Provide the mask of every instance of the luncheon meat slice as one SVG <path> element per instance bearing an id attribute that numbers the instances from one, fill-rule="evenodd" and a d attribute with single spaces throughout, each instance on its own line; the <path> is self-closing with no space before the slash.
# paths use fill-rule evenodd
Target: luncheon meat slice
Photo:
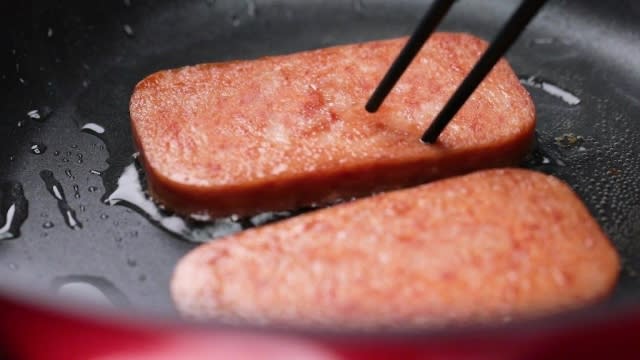
<path id="1" fill-rule="evenodd" d="M 263 323 L 365 328 L 434 325 L 536 316 L 593 303 L 609 294 L 617 279 L 619 260 L 616 251 L 583 204 L 568 186 L 556 178 L 528 170 L 507 169 L 484 171 L 354 201 L 227 237 L 196 248 L 178 263 L 171 286 L 172 294 L 180 312 L 190 317 Z"/>
<path id="2" fill-rule="evenodd" d="M 419 141 L 423 132 L 485 49 L 486 42 L 470 35 L 454 33 L 439 33 L 432 37 L 399 82 L 379 112 L 372 115 L 364 111 L 364 104 L 407 39 L 369 42 L 248 61 L 205 64 L 158 72 L 141 81 L 136 87 L 131 99 L 130 110 L 134 138 L 141 155 L 151 193 L 160 202 L 178 213 L 218 216 L 255 214 L 262 211 L 292 209 L 315 203 L 322 203 L 420 183 L 481 168 L 504 166 L 518 162 L 528 151 L 534 134 L 535 112 L 531 99 L 505 60 L 498 64 L 444 132 L 436 145 L 426 146 Z"/>

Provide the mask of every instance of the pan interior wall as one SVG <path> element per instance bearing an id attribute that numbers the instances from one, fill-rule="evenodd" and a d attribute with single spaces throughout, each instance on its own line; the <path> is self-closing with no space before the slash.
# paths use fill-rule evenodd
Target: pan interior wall
<path id="1" fill-rule="evenodd" d="M 110 206 L 108 200 L 126 168 L 134 163 L 128 112 L 129 97 L 135 84 L 153 71 L 197 63 L 250 58 L 408 34 L 428 5 L 421 1 L 215 1 L 68 1 L 34 1 L 2 5 L 9 47 L 3 50 L 0 83 L 0 182 L 15 190 L 18 184 L 28 203 L 18 238 L 0 240 L 0 288 L 9 292 L 16 281 L 37 289 L 50 289 L 63 295 L 82 293 L 94 302 L 173 315 L 168 286 L 174 263 L 195 245 L 162 230 L 132 206 Z M 580 194 L 625 259 L 618 288 L 610 303 L 640 301 L 640 182 L 640 136 L 640 57 L 638 44 L 640 7 L 636 1 L 621 1 L 619 6 L 606 6 L 596 0 L 577 2 L 552 1 L 534 21 L 507 56 L 535 100 L 538 116 L 538 145 L 526 165 L 566 180 Z M 470 32 L 489 40 L 519 1 L 466 1 L 459 1 L 441 29 Z M 9 216 L 9 202 L 2 200 L 0 228 Z M 63 200 L 55 195 L 56 186 L 65 194 Z"/>

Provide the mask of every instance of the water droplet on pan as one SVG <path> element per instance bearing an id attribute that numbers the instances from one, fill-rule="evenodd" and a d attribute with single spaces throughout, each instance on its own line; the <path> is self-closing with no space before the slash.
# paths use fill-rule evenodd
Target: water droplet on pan
<path id="1" fill-rule="evenodd" d="M 42 108 L 38 109 L 34 109 L 27 112 L 27 116 L 31 119 L 40 121 L 44 121 L 48 118 L 49 118 L 53 111 L 49 106 L 43 106 Z"/>
<path id="2" fill-rule="evenodd" d="M 247 0 L 247 15 L 252 18 L 256 16 L 257 7 L 256 4 L 255 0 Z"/>
<path id="3" fill-rule="evenodd" d="M 60 296 L 69 299 L 91 303 L 95 305 L 107 306 L 126 307 L 130 304 L 123 292 L 116 288 L 114 284 L 104 278 L 100 277 L 85 275 L 72 275 L 55 278 L 52 282 L 52 289 Z"/>
<path id="4" fill-rule="evenodd" d="M 569 91 L 564 89 L 559 86 L 547 81 L 541 79 L 534 76 L 530 76 L 528 77 L 524 77 L 519 80 L 524 85 L 535 88 L 540 89 L 550 95 L 560 99 L 567 104 L 572 106 L 577 105 L 581 103 L 581 99 Z"/>
<path id="5" fill-rule="evenodd" d="M 94 123 L 86 123 L 81 127 L 81 131 L 95 135 L 100 135 L 104 134 L 105 130 L 101 125 Z"/>
<path id="6" fill-rule="evenodd" d="M 134 37 L 134 32 L 132 28 L 129 24 L 124 24 L 123 27 L 123 29 L 125 33 L 128 37 Z"/>
<path id="7" fill-rule="evenodd" d="M 77 218 L 75 211 L 67 202 L 62 186 L 50 170 L 41 170 L 40 175 L 49 193 L 57 200 L 58 208 L 61 213 L 66 224 L 72 229 L 82 228 L 82 223 Z"/>
<path id="8" fill-rule="evenodd" d="M 31 109 L 28 113 L 27 111 L 27 116 L 32 119 L 39 120 L 41 117 L 38 110 L 36 109 L 32 110 Z"/>
<path id="9" fill-rule="evenodd" d="M 45 153 L 47 149 L 47 146 L 42 143 L 37 142 L 33 142 L 30 146 L 30 150 L 33 154 L 37 155 L 41 155 Z"/>
<path id="10" fill-rule="evenodd" d="M 0 184 L 0 240 L 14 239 L 20 236 L 20 229 L 28 215 L 28 202 L 25 197 L 22 185 L 16 182 L 8 182 Z"/>

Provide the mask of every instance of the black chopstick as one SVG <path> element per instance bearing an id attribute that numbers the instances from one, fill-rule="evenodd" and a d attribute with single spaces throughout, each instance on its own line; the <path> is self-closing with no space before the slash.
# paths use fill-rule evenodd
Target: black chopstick
<path id="1" fill-rule="evenodd" d="M 447 13 L 455 0 L 437 0 L 431 7 L 424 16 L 416 29 L 375 90 L 368 101 L 365 107 L 367 111 L 373 113 L 377 111 L 384 100 L 420 50 L 429 37 Z"/>
<path id="2" fill-rule="evenodd" d="M 530 21 L 544 4 L 547 0 L 525 0 L 518 8 L 498 34 L 494 40 L 443 108 L 423 135 L 421 140 L 425 143 L 434 143 L 451 120 L 494 66 L 515 41 Z M 382 81 L 367 104 L 366 109 L 371 112 L 376 111 L 399 77 L 405 71 L 413 57 L 417 54 L 417 50 L 409 60 L 398 65 L 394 63 L 388 73 L 398 74 L 395 81 Z M 409 56 L 412 53 L 401 53 L 398 58 Z M 426 40 L 428 36 L 423 35 L 418 38 Z M 375 97 L 377 93 L 385 95 L 380 98 Z M 374 106 L 368 107 L 372 100 Z M 425 25 L 426 30 L 431 28 Z M 406 63 L 405 67 L 400 66 Z M 414 34 L 412 38 L 418 35 Z"/>

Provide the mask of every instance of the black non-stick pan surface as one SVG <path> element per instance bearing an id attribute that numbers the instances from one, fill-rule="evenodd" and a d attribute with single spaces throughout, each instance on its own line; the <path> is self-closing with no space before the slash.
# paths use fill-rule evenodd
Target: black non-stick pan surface
<path id="1" fill-rule="evenodd" d="M 175 262 L 197 244 L 184 238 L 199 239 L 274 219 L 284 214 L 269 214 L 253 219 L 219 221 L 217 226 L 189 223 L 153 207 L 136 188 L 136 178 L 144 185 L 144 177 L 136 171 L 128 109 L 129 99 L 136 82 L 157 70 L 204 62 L 251 58 L 409 34 L 431 2 L 425 1 L 283 1 L 195 0 L 169 1 L 36 1 L 2 2 L 2 54 L 0 110 L 0 230 L 0 293 L 13 294 L 17 283 L 35 290 L 50 290 L 61 295 L 88 297 L 91 301 L 171 316 L 176 315 L 167 289 Z M 607 305 L 609 312 L 640 300 L 640 161 L 640 3 L 633 1 L 600 2 L 594 1 L 550 1 L 506 56 L 533 96 L 538 114 L 538 145 L 524 165 L 563 178 L 579 193 L 624 258 L 619 285 Z M 470 32 L 490 40 L 520 1 L 509 0 L 458 1 L 440 29 Z"/>

